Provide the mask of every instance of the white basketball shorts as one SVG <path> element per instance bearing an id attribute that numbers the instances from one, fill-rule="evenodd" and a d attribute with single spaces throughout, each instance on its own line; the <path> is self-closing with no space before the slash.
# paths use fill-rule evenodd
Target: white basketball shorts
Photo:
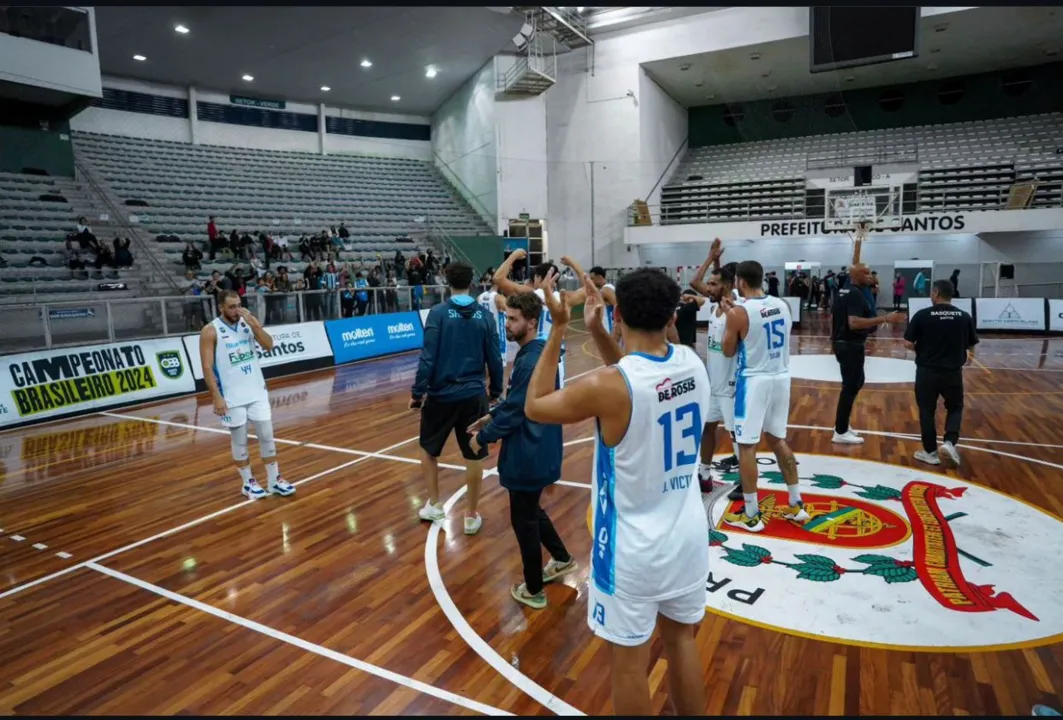
<path id="1" fill-rule="evenodd" d="M 594 634 L 611 643 L 622 646 L 634 647 L 646 642 L 651 638 L 659 614 L 681 624 L 697 624 L 704 618 L 706 603 L 706 589 L 703 581 L 692 589 L 676 597 L 665 600 L 638 600 L 606 594 L 599 590 L 592 579 L 589 584 L 588 603 L 588 625 Z"/>
<path id="2" fill-rule="evenodd" d="M 249 421 L 261 422 L 271 420 L 271 409 L 268 397 L 265 397 L 249 404 L 227 408 L 227 414 L 221 417 L 221 423 L 228 428 L 235 428 L 243 426 Z"/>
<path id="3" fill-rule="evenodd" d="M 722 422 L 725 428 L 729 432 L 733 432 L 735 419 L 734 406 L 734 397 L 714 394 L 710 394 L 707 416 L 703 422 L 710 423 L 717 423 Z"/>
<path id="4" fill-rule="evenodd" d="M 764 432 L 778 438 L 785 439 L 787 430 L 790 398 L 790 377 L 787 373 L 775 375 L 762 375 L 746 377 L 739 376 L 736 381 L 734 412 L 734 431 L 736 441 L 740 444 L 758 444 Z"/>

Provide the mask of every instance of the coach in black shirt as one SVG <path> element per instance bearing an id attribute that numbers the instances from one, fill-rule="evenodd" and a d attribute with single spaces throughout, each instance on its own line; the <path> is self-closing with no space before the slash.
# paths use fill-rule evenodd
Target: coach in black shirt
<path id="1" fill-rule="evenodd" d="M 869 289 L 872 282 L 872 275 L 867 265 L 855 264 L 849 270 L 849 283 L 844 287 L 840 287 L 832 307 L 832 335 L 833 351 L 841 369 L 842 386 L 837 405 L 834 434 L 831 442 L 845 444 L 863 444 L 863 438 L 851 430 L 849 422 L 855 400 L 864 383 L 864 363 L 866 338 L 872 329 L 884 324 L 902 322 L 904 314 L 895 312 L 879 317 L 870 299 Z"/>
<path id="2" fill-rule="evenodd" d="M 697 314 L 706 299 L 692 290 L 685 290 L 681 296 L 679 305 L 676 311 L 676 320 L 675 325 L 679 342 L 692 348 L 696 347 L 696 330 Z"/>
<path id="3" fill-rule="evenodd" d="M 954 284 L 949 280 L 940 280 L 933 283 L 931 294 L 932 306 L 922 309 L 912 317 L 904 336 L 905 346 L 916 353 L 916 372 L 915 393 L 919 411 L 923 449 L 915 453 L 916 459 L 934 465 L 944 463 L 955 468 L 961 460 L 955 447 L 958 442 L 963 410 L 963 384 L 962 369 L 973 357 L 973 348 L 979 342 L 973 320 L 968 313 L 951 305 Z M 939 396 L 943 398 L 946 410 L 946 426 L 942 444 L 938 449 L 936 438 L 935 413 Z"/>

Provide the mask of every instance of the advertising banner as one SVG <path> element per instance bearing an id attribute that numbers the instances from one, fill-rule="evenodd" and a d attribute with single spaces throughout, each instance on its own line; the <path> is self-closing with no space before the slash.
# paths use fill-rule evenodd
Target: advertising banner
<path id="1" fill-rule="evenodd" d="M 1049 305 L 1050 319 L 1049 329 L 1054 332 L 1063 332 L 1063 300 L 1059 299 L 1049 299 Z"/>
<path id="2" fill-rule="evenodd" d="M 417 312 L 402 312 L 382 315 L 358 317 L 325 322 L 325 329 L 332 346 L 335 362 L 339 364 L 422 348 L 423 342 L 423 328 Z"/>
<path id="3" fill-rule="evenodd" d="M 180 338 L 167 338 L 34 352 L 0 357 L 0 427 L 107 408 L 112 406 L 194 391 L 195 385 Z"/>
<path id="4" fill-rule="evenodd" d="M 977 312 L 976 325 L 977 330 L 1000 330 L 1045 331 L 1045 302 L 1043 298 L 977 298 L 976 303 Z"/>
<path id="5" fill-rule="evenodd" d="M 328 357 L 333 354 L 322 322 L 305 323 L 272 326 L 264 328 L 274 339 L 275 345 L 272 351 L 265 353 L 256 345 L 256 350 L 261 366 L 265 372 L 266 368 Z M 187 349 L 195 380 L 203 380 L 203 375 L 199 345 L 199 334 L 184 336 L 184 344 Z"/>
<path id="6" fill-rule="evenodd" d="M 913 297 L 908 300 L 908 314 L 909 318 L 913 317 L 916 312 L 932 305 L 930 298 Z M 955 307 L 965 311 L 973 316 L 972 299 L 966 298 L 954 298 L 950 303 Z"/>

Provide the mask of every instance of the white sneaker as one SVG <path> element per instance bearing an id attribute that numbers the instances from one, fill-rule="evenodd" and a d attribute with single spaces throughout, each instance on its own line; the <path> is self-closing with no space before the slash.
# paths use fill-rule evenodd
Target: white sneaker
<path id="1" fill-rule="evenodd" d="M 251 479 L 250 481 L 244 483 L 242 489 L 242 493 L 249 499 L 253 500 L 263 498 L 267 496 L 266 491 L 259 485 L 255 479 Z"/>
<path id="2" fill-rule="evenodd" d="M 426 521 L 441 521 L 445 519 L 445 513 L 441 504 L 437 503 L 433 505 L 430 501 L 426 501 L 426 504 L 420 509 L 419 514 L 420 519 Z"/>
<path id="3" fill-rule="evenodd" d="M 269 493 L 281 496 L 288 496 L 292 495 L 296 492 L 296 488 L 278 475 L 277 481 L 267 483 L 268 485 Z"/>
<path id="4" fill-rule="evenodd" d="M 563 576 L 571 573 L 577 570 L 579 566 L 574 558 L 566 563 L 559 562 L 555 559 L 551 558 L 543 570 L 542 577 L 544 583 L 549 583 Z"/>
<path id="5" fill-rule="evenodd" d="M 922 449 L 915 451 L 914 456 L 916 460 L 932 465 L 940 465 L 941 463 L 937 451 L 929 453 Z"/>
<path id="6" fill-rule="evenodd" d="M 844 433 L 840 434 L 835 431 L 832 438 L 832 443 L 843 444 L 860 444 L 864 443 L 864 438 L 855 433 L 851 428 Z"/>
<path id="7" fill-rule="evenodd" d="M 811 518 L 804 506 L 803 501 L 798 501 L 797 503 L 786 508 L 783 512 L 783 519 L 804 523 L 808 522 Z"/>
<path id="8" fill-rule="evenodd" d="M 938 453 L 946 467 L 957 468 L 960 464 L 960 456 L 954 445 L 950 442 L 945 441 L 939 446 Z"/>
<path id="9" fill-rule="evenodd" d="M 467 535 L 474 535 L 479 532 L 482 526 L 482 518 L 478 512 L 474 517 L 470 517 L 466 516 L 464 519 L 464 533 Z"/>

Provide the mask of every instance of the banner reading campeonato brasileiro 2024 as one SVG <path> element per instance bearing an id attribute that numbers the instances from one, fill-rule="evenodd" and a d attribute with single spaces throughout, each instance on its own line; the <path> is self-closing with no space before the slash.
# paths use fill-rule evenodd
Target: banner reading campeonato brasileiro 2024
<path id="1" fill-rule="evenodd" d="M 13 355 L 0 358 L 0 427 L 31 421 L 51 418 L 169 395 L 194 391 L 195 385 L 180 338 L 161 339 L 68 348 Z"/>

